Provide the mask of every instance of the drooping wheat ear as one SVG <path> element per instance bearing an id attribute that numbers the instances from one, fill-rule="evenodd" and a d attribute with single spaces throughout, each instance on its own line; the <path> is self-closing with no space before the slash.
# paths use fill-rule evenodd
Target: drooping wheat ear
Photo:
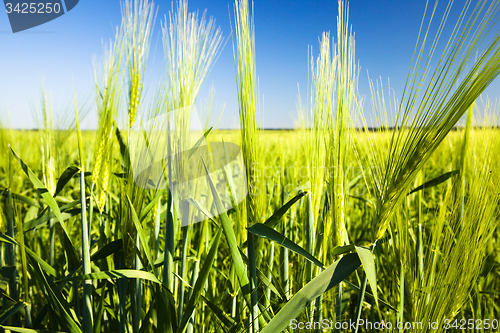
<path id="1" fill-rule="evenodd" d="M 150 2 L 147 0 L 126 0 L 122 7 L 122 14 L 127 57 L 127 61 L 129 80 L 129 90 L 128 94 L 129 102 L 128 116 L 129 118 L 129 128 L 134 125 L 142 95 L 145 69 L 149 51 L 152 32 L 156 15 L 154 2 Z"/>
<path id="2" fill-rule="evenodd" d="M 430 80 L 426 82 L 432 58 L 450 11 L 452 2 L 448 5 L 427 57 L 423 56 L 432 21 L 437 5 L 435 5 L 420 47 L 418 41 L 398 112 L 396 128 L 393 132 L 388 159 L 384 167 L 385 171 L 379 181 L 382 191 L 378 193 L 377 216 L 378 224 L 377 240 L 383 236 L 394 213 L 422 167 L 450 131 L 479 96 L 500 73 L 500 30 L 492 30 L 499 19 L 498 13 L 500 5 L 499 0 L 479 1 L 467 19 L 468 10 L 472 1 L 467 1 L 439 60 Z M 421 34 L 426 20 L 425 14 L 421 26 Z M 492 31 L 493 33 L 490 40 L 486 39 Z M 426 87 L 422 96 L 420 96 L 423 87 Z M 481 54 L 474 62 L 477 53 Z"/>

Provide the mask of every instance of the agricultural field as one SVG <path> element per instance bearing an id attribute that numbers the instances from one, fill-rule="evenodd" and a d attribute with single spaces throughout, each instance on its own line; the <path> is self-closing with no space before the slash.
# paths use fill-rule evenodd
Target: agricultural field
<path id="1" fill-rule="evenodd" d="M 123 22 L 96 73 L 95 103 L 100 126 L 94 131 L 80 130 L 82 107 L 74 98 L 74 122 L 66 129 L 54 128 L 52 107 L 44 95 L 38 109 L 42 121 L 37 131 L 16 130 L 0 124 L 0 332 L 174 332 L 465 332 L 495 332 L 500 330 L 500 210 L 500 132 L 496 123 L 500 106 L 481 94 L 500 73 L 500 32 L 489 42 L 483 38 L 499 17 L 500 2 L 492 1 L 464 12 L 450 39 L 450 48 L 435 56 L 442 61 L 432 68 L 423 47 L 435 36 L 424 27 L 407 83 L 408 89 L 398 101 L 373 83 L 371 99 L 377 124 L 368 126 L 358 91 L 353 37 L 348 29 L 346 4 L 340 0 L 335 45 L 327 32 L 322 36 L 319 55 L 311 55 L 308 99 L 295 130 L 262 130 L 258 125 L 253 16 L 248 0 L 234 1 L 234 56 L 240 119 L 240 130 L 220 130 L 207 125 L 201 130 L 190 127 L 198 91 L 221 47 L 223 40 L 213 21 L 187 12 L 187 1 L 182 0 L 162 28 L 167 73 L 151 100 L 144 92 L 144 80 L 155 4 L 145 0 L 124 1 Z M 385 121 L 393 115 L 396 124 Z"/>

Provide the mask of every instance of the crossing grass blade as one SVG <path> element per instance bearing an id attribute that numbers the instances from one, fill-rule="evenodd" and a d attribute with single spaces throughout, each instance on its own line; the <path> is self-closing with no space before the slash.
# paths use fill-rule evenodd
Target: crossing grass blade
<path id="1" fill-rule="evenodd" d="M 153 269 L 154 267 L 154 262 L 152 258 L 151 251 L 148 243 L 145 234 L 134 207 L 128 195 L 126 196 L 132 215 L 132 220 L 137 231 L 137 234 L 144 252 L 145 252 L 149 265 L 149 269 Z"/>
<path id="2" fill-rule="evenodd" d="M 2 324 L 11 317 L 23 309 L 27 304 L 24 302 L 19 302 L 13 305 L 0 315 L 0 325 Z"/>
<path id="3" fill-rule="evenodd" d="M 100 272 L 96 272 L 88 274 L 64 278 L 58 281 L 60 282 L 77 281 L 92 280 L 115 279 L 125 278 L 130 279 L 137 279 L 137 278 L 150 281 L 159 285 L 166 289 L 166 286 L 161 283 L 155 275 L 149 272 L 144 271 L 140 270 L 124 269 L 107 271 Z"/>
<path id="4" fill-rule="evenodd" d="M 17 245 L 17 243 L 14 238 L 11 237 L 5 234 L 1 233 L 0 234 L 0 242 L 3 242 L 8 243 L 12 245 Z"/>
<path id="5" fill-rule="evenodd" d="M 274 212 L 272 216 L 267 219 L 263 224 L 270 228 L 274 228 L 280 221 L 283 215 L 289 210 L 292 205 L 308 193 L 308 192 L 304 191 L 299 193 L 291 199 L 284 205 L 275 212 Z"/>
<path id="6" fill-rule="evenodd" d="M 185 329 L 187 328 L 187 324 L 193 312 L 208 278 L 211 269 L 217 252 L 222 232 L 222 229 L 219 229 L 216 234 L 209 252 L 204 262 L 203 266 L 201 270 L 194 286 L 192 294 L 184 310 L 179 327 L 179 333 L 184 333 Z"/>
<path id="7" fill-rule="evenodd" d="M 362 264 L 363 269 L 365 273 L 369 283 L 371 287 L 374 298 L 378 307 L 378 302 L 377 279 L 376 270 L 373 253 L 369 249 L 359 246 L 355 246 L 356 251 Z"/>
<path id="8" fill-rule="evenodd" d="M 55 189 L 54 197 L 58 196 L 71 179 L 78 173 L 80 169 L 76 166 L 69 166 L 62 174 L 57 182 L 56 191 Z"/>
<path id="9" fill-rule="evenodd" d="M 214 199 L 214 203 L 220 218 L 222 227 L 230 250 L 232 261 L 236 271 L 241 288 L 246 297 L 245 298 L 250 306 L 251 303 L 248 297 L 250 293 L 250 282 L 247 275 L 247 268 L 242 259 L 237 244 L 235 233 L 230 221 L 227 215 L 226 210 L 221 201 L 219 195 L 204 161 L 203 160 L 204 169 L 205 167 L 207 181 L 209 185 Z"/>
<path id="10" fill-rule="evenodd" d="M 196 208 L 198 209 L 208 218 L 216 225 L 218 226 L 219 224 L 216 220 L 212 213 L 207 210 L 201 203 L 196 200 L 192 198 L 188 198 L 187 201 Z"/>
<path id="11" fill-rule="evenodd" d="M 220 308 L 215 304 L 204 296 L 202 294 L 201 296 L 204 301 L 222 323 L 228 328 L 238 328 L 238 324 L 227 314 Z"/>
<path id="12" fill-rule="evenodd" d="M 33 251 L 26 247 L 26 252 L 36 263 L 40 265 L 41 268 L 47 273 L 53 276 L 56 276 L 56 270 L 46 262 L 42 259 L 35 253 Z"/>
<path id="13" fill-rule="evenodd" d="M 213 128 L 214 127 L 210 127 L 209 129 L 205 131 L 202 137 L 200 137 L 200 138 L 189 151 L 188 159 L 190 159 L 198 150 L 198 149 L 206 139 L 208 136 L 208 135 Z"/>
<path id="14" fill-rule="evenodd" d="M 68 231 L 62 217 L 59 207 L 54 199 L 52 195 L 45 186 L 31 170 L 15 152 L 12 147 L 11 148 L 9 144 L 11 151 L 14 156 L 20 163 L 23 170 L 40 194 L 45 200 L 51 209 L 54 213 L 65 233 L 69 236 Z"/>
<path id="15" fill-rule="evenodd" d="M 455 170 L 448 172 L 428 181 L 421 185 L 411 190 L 408 195 L 412 194 L 420 190 L 421 190 L 435 186 L 436 186 L 444 182 L 454 176 L 460 173 L 460 171 L 458 170 Z"/>
<path id="16" fill-rule="evenodd" d="M 34 229 L 38 228 L 45 224 L 53 218 L 57 216 L 56 215 L 52 210 L 51 212 L 44 214 L 39 217 L 29 221 L 26 221 L 23 225 L 23 229 L 25 232 Z M 61 218 L 63 221 L 68 220 L 73 217 L 79 214 L 81 210 L 77 209 L 72 209 L 74 210 L 70 210 L 67 212 L 61 212 Z"/>
<path id="17" fill-rule="evenodd" d="M 338 284 L 356 270 L 362 264 L 357 254 L 348 254 L 330 266 L 318 275 L 301 289 L 290 299 L 270 322 L 262 329 L 261 333 L 268 333 L 281 332 L 290 324 L 290 320 L 295 318 L 306 308 L 309 303 Z"/>
<path id="18" fill-rule="evenodd" d="M 158 203 L 158 202 L 164 193 L 164 190 L 159 190 L 155 195 L 155 196 L 141 211 L 139 220 L 141 221 L 145 220 L 144 219 Z"/>
<path id="19" fill-rule="evenodd" d="M 82 333 L 81 329 L 77 319 L 72 316 L 70 311 L 69 305 L 57 286 L 55 284 L 45 273 L 41 268 L 38 263 L 34 263 L 33 268 L 34 273 L 35 271 L 35 276 L 39 282 L 44 288 L 46 292 L 47 298 L 56 317 L 61 327 L 71 333 Z"/>
<path id="20" fill-rule="evenodd" d="M 155 292 L 155 300 L 157 315 L 157 330 L 162 332 L 171 333 L 177 332 L 177 317 L 175 307 L 175 302 L 173 296 L 170 292 L 160 292 L 160 288 L 157 288 Z M 162 315 L 158 316 L 158 314 L 167 314 L 163 316 Z"/>
<path id="21" fill-rule="evenodd" d="M 257 223 L 247 228 L 251 233 L 255 235 L 260 237 L 269 239 L 286 248 L 302 256 L 322 269 L 326 267 L 318 260 L 307 251 L 292 241 L 273 229 L 269 227 L 264 224 L 259 224 Z"/>
<path id="22" fill-rule="evenodd" d="M 26 204 L 30 206 L 40 207 L 39 203 L 35 200 L 33 200 L 33 199 L 11 191 L 12 198 Z M 0 198 L 3 194 L 4 195 L 7 190 L 6 188 L 1 188 L 0 186 L 1 193 L 0 194 Z"/>
<path id="23" fill-rule="evenodd" d="M 275 276 L 273 276 L 273 281 L 272 281 L 258 268 L 257 267 L 256 273 L 258 278 L 261 283 L 267 287 L 274 293 L 279 296 L 282 301 L 286 300 L 287 298 L 283 289 L 277 282 L 280 280 Z M 240 254 L 242 258 L 245 263 L 248 263 L 248 257 L 244 254 L 242 250 L 240 248 Z"/>
<path id="24" fill-rule="evenodd" d="M 123 246 L 123 242 L 120 238 L 107 244 L 102 247 L 90 257 L 91 261 L 95 261 L 103 259 L 122 250 Z"/>

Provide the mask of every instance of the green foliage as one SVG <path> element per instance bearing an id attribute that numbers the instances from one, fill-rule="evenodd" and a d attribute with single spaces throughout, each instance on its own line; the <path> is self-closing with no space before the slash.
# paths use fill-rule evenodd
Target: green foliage
<path id="1" fill-rule="evenodd" d="M 333 320 L 368 318 L 378 322 L 419 321 L 424 323 L 437 320 L 499 318 L 500 256 L 498 252 L 500 136 L 495 123 L 500 104 L 480 103 L 480 94 L 500 74 L 500 34 L 494 28 L 498 17 L 499 1 L 482 2 L 468 15 L 469 1 L 435 67 L 431 57 L 443 30 L 441 25 L 427 57 L 426 41 L 431 37 L 431 26 L 424 16 L 421 35 L 401 103 L 390 90 L 387 100 L 381 86 L 371 83 L 373 104 L 380 127 L 376 132 L 354 130 L 356 116 L 367 127 L 358 93 L 353 38 L 348 25 L 348 6 L 340 1 L 336 42 L 323 33 L 316 62 L 310 53 L 309 101 L 299 130 L 272 132 L 259 128 L 256 82 L 253 7 L 247 0 L 235 1 L 234 57 L 241 127 L 240 131 L 218 131 L 208 126 L 192 143 L 180 134 L 168 142 L 168 154 L 189 150 L 186 160 L 193 159 L 205 140 L 239 143 L 246 169 L 226 166 L 218 178 L 209 172 L 217 162 L 213 154 L 203 159 L 210 200 L 206 201 L 166 189 L 147 190 L 136 185 L 131 166 L 130 140 L 133 127 L 142 131 L 145 64 L 154 21 L 154 4 L 137 0 L 124 4 L 124 19 L 101 69 L 96 68 L 96 103 L 99 122 L 98 132 L 80 131 L 79 106 L 75 98 L 75 130 L 65 131 L 62 142 L 52 126 L 50 103 L 42 96 L 43 132 L 0 130 L 0 277 L 0 329 L 16 332 L 271 332 L 290 331 L 290 321 Z M 187 1 L 181 0 L 162 25 L 166 73 L 145 116 L 154 117 L 195 104 L 201 86 L 222 47 L 222 35 L 213 20 L 188 12 Z M 250 194 L 244 203 L 234 204 L 237 180 L 246 179 Z M 165 158 L 163 177 L 186 166 Z M 190 112 L 172 118 L 177 128 L 188 128 Z M 205 221 L 182 228 L 186 216 L 206 216 Z M 388 129 L 390 112 L 396 113 L 396 128 Z M 153 123 L 153 130 L 170 130 L 170 124 Z M 125 130 L 118 129 L 120 116 L 128 114 Z M 456 125 L 468 111 L 465 128 Z M 127 74 L 130 80 L 126 90 L 122 80 Z"/>

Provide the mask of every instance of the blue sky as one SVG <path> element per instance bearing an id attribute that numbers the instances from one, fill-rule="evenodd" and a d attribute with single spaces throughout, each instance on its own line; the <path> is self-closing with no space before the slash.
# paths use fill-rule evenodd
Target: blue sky
<path id="1" fill-rule="evenodd" d="M 0 13 L 0 43 L 1 47 L 0 76 L 0 106 L 1 118 L 5 124 L 9 113 L 12 128 L 36 128 L 33 114 L 39 108 L 42 83 L 51 97 L 55 114 L 63 118 L 64 113 L 71 113 L 73 86 L 80 100 L 87 100 L 88 105 L 93 105 L 95 90 L 92 58 L 101 59 L 103 42 L 108 42 L 114 35 L 115 28 L 121 21 L 120 1 L 82 0 L 73 10 L 55 20 L 23 32 L 12 34 L 6 12 Z M 306 97 L 308 69 L 308 45 L 312 45 L 316 56 L 319 44 L 318 39 L 324 31 L 336 31 L 337 1 L 255 0 L 255 11 L 257 72 L 259 80 L 262 122 L 265 128 L 290 128 L 294 126 L 299 83 L 302 99 Z M 367 69 L 372 79 L 381 78 L 386 85 L 388 77 L 397 96 L 401 96 L 408 71 L 426 1 L 409 1 L 391 0 L 381 1 L 359 0 L 350 2 L 350 22 L 356 39 L 356 57 L 360 67 L 359 86 L 360 93 L 365 96 L 365 111 L 368 119 L 371 111 Z M 225 103 L 225 109 L 219 128 L 235 128 L 238 123 L 238 116 L 232 45 L 229 39 L 200 92 L 199 101 L 202 105 L 207 99 L 209 90 L 212 85 L 216 88 L 213 122 Z M 155 89 L 157 74 L 162 72 L 164 62 L 160 31 L 160 22 L 171 9 L 172 1 L 155 1 L 159 6 L 150 54 L 148 87 L 151 91 Z M 190 11 L 207 9 L 207 14 L 214 17 L 226 38 L 230 36 L 230 25 L 229 10 L 233 11 L 233 2 L 221 0 L 189 0 Z M 450 30 L 465 1 L 457 0 L 446 32 Z M 85 128 L 95 128 L 97 123 L 95 112 L 90 112 L 82 124 Z M 497 79 L 487 91 L 491 99 L 499 98 L 500 86 Z M 444 10 L 446 1 L 441 1 L 439 14 Z"/>

